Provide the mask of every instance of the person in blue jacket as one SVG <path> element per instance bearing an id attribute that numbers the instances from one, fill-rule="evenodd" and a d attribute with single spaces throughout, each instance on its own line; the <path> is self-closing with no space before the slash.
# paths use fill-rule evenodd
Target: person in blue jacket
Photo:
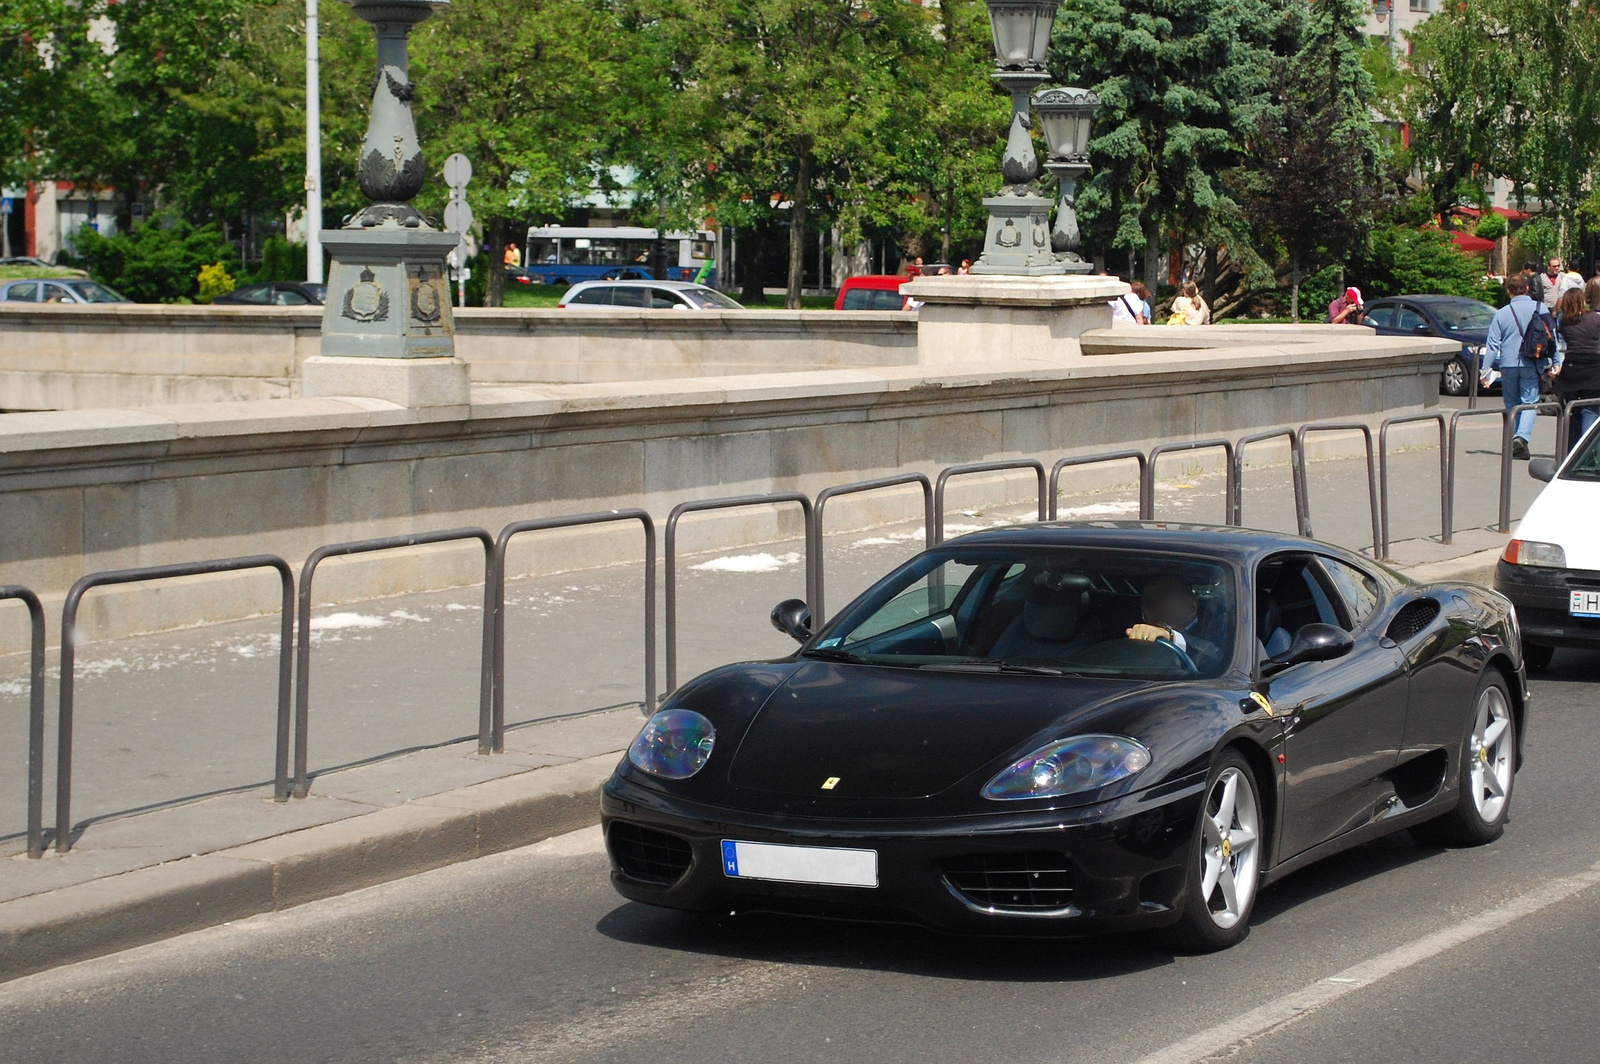
<path id="1" fill-rule="evenodd" d="M 1502 378 L 1503 401 L 1508 411 L 1517 405 L 1538 403 L 1540 395 L 1540 368 L 1522 358 L 1521 353 L 1524 334 L 1537 315 L 1549 315 L 1549 310 L 1528 295 L 1529 282 L 1524 275 L 1516 274 L 1506 280 L 1505 285 L 1510 301 L 1496 312 L 1489 327 L 1482 366 L 1483 384 L 1487 388 L 1489 371 L 1498 367 Z M 1517 414 L 1513 431 L 1512 454 L 1513 459 L 1526 460 L 1530 457 L 1529 443 L 1536 415 L 1534 410 L 1524 410 Z M 1559 368 L 1559 356 L 1554 364 Z"/>

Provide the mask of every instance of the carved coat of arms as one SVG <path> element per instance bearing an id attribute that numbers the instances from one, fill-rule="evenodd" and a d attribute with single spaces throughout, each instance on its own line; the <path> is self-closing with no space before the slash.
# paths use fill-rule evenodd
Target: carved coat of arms
<path id="1" fill-rule="evenodd" d="M 343 317 L 359 322 L 374 322 L 387 320 L 389 309 L 389 295 L 378 281 L 370 268 L 364 268 L 357 283 L 346 292 L 342 312 Z"/>

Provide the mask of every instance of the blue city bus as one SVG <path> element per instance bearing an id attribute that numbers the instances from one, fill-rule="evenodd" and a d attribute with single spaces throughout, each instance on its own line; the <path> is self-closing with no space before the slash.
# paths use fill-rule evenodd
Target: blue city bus
<path id="1" fill-rule="evenodd" d="M 638 279 L 699 280 L 710 285 L 715 285 L 715 235 L 707 231 L 658 233 L 657 229 L 638 227 L 570 227 L 548 226 L 528 229 L 523 265 L 531 282 L 550 285 L 568 285 L 582 281 L 604 279 Z M 666 278 L 655 278 L 652 268 L 658 241 L 666 242 Z"/>

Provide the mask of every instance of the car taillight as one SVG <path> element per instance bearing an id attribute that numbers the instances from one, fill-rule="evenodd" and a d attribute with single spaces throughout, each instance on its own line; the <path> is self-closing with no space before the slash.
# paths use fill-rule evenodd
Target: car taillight
<path id="1" fill-rule="evenodd" d="M 558 302 L 555 309 L 565 309 L 567 305 L 563 302 Z"/>

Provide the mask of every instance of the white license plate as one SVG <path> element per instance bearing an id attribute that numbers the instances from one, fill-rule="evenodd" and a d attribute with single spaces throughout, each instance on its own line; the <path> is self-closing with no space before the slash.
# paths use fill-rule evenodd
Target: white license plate
<path id="1" fill-rule="evenodd" d="M 728 877 L 812 884 L 874 888 L 878 886 L 877 853 L 872 850 L 797 846 L 722 840 L 723 873 Z"/>
<path id="2" fill-rule="evenodd" d="M 1569 615 L 1576 617 L 1600 618 L 1600 590 L 1572 590 L 1570 594 Z"/>

